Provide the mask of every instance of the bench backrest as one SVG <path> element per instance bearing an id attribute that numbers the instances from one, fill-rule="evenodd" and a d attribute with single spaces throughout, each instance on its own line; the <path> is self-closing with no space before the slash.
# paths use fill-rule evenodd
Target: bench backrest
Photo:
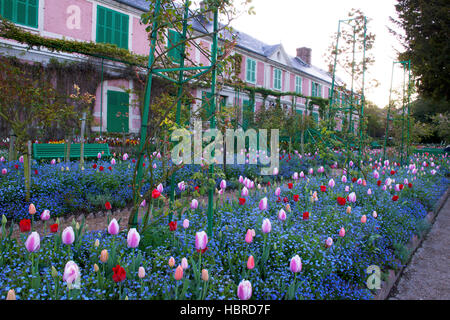
<path id="1" fill-rule="evenodd" d="M 52 158 L 64 158 L 65 152 L 65 144 L 33 144 L 33 153 L 35 159 Z M 97 157 L 98 153 L 104 153 L 101 155 L 107 157 L 111 156 L 108 144 L 84 144 L 84 157 L 87 158 L 93 157 Z M 80 158 L 80 152 L 81 144 L 71 144 L 70 151 L 70 158 Z"/>

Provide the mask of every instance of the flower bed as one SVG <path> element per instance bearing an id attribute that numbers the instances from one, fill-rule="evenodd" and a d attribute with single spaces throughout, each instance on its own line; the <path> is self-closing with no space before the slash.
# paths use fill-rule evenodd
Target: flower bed
<path id="1" fill-rule="evenodd" d="M 423 232 L 421 223 L 429 210 L 448 186 L 448 158 L 433 159 L 415 158 L 413 164 L 403 168 L 375 163 L 367 181 L 358 176 L 335 177 L 333 181 L 315 169 L 312 174 L 294 176 L 293 182 L 264 184 L 261 189 L 253 188 L 249 179 L 240 179 L 236 191 L 237 199 L 221 199 L 214 215 L 213 236 L 208 241 L 202 231 L 207 229 L 206 208 L 196 205 L 168 225 L 167 220 L 144 231 L 126 230 L 113 220 L 105 231 L 84 233 L 83 226 L 74 224 L 71 230 L 60 230 L 45 237 L 39 236 L 40 244 L 36 247 L 37 235 L 25 230 L 20 240 L 6 238 L 7 229 L 2 232 L 0 268 L 0 293 L 4 296 L 12 289 L 17 299 L 282 299 L 372 299 L 373 293 L 366 287 L 367 267 L 376 264 L 382 271 L 399 268 L 404 247 L 413 235 Z M 228 188 L 223 182 L 220 188 Z"/>

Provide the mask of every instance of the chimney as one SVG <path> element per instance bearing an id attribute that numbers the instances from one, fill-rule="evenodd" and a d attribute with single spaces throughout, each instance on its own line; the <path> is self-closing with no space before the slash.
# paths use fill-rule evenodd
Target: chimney
<path id="1" fill-rule="evenodd" d="M 311 65 L 311 61 L 312 49 L 310 48 L 304 47 L 300 47 L 302 48 L 297 48 L 297 56 L 309 65 Z"/>
<path id="2" fill-rule="evenodd" d="M 202 14 L 205 19 L 209 21 L 212 21 L 214 19 L 214 15 L 211 9 L 213 9 L 210 6 L 207 8 L 205 1 L 201 1 L 200 4 L 200 11 L 202 12 L 206 12 L 204 11 L 210 10 L 204 14 Z"/>

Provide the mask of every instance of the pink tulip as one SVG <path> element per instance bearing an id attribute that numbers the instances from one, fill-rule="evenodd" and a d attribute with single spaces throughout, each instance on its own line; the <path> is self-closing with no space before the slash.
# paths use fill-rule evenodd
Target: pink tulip
<path id="1" fill-rule="evenodd" d="M 247 268 L 250 270 L 254 269 L 255 265 L 254 258 L 252 255 L 250 255 L 247 262 Z"/>
<path id="2" fill-rule="evenodd" d="M 31 203 L 29 206 L 29 213 L 32 215 L 36 213 L 36 209 L 34 204 Z"/>
<path id="3" fill-rule="evenodd" d="M 183 228 L 186 229 L 189 227 L 189 220 L 187 219 L 186 218 L 183 222 Z"/>
<path id="4" fill-rule="evenodd" d="M 357 184 L 360 185 L 362 184 L 362 180 L 360 177 L 357 181 Z"/>
<path id="5" fill-rule="evenodd" d="M 293 180 L 297 180 L 299 177 L 297 172 L 294 172 L 293 177 L 292 175 Z"/>
<path id="6" fill-rule="evenodd" d="M 339 236 L 342 237 L 346 236 L 345 235 L 345 229 L 342 227 L 339 232 Z"/>
<path id="7" fill-rule="evenodd" d="M 350 161 L 349 164 L 350 167 L 353 167 L 354 164 L 353 161 Z"/>
<path id="8" fill-rule="evenodd" d="M 174 257 L 172 257 L 170 258 L 168 263 L 170 267 L 173 267 L 175 265 L 175 261 Z"/>
<path id="9" fill-rule="evenodd" d="M 99 152 L 97 156 L 98 159 L 101 159 L 101 155 L 102 156 L 100 152 Z"/>
<path id="10" fill-rule="evenodd" d="M 251 298 L 252 294 L 252 286 L 250 282 L 250 281 L 244 279 L 239 283 L 237 291 L 238 298 L 241 300 L 248 300 Z"/>
<path id="11" fill-rule="evenodd" d="M 188 262 L 186 258 L 184 258 L 186 257 L 182 258 L 181 265 L 183 269 L 184 270 L 188 268 Z"/>
<path id="12" fill-rule="evenodd" d="M 221 180 L 220 184 L 220 188 L 224 190 L 225 190 L 227 185 L 225 180 Z"/>
<path id="13" fill-rule="evenodd" d="M 243 183 L 244 179 L 242 176 L 239 176 L 239 183 Z"/>
<path id="14" fill-rule="evenodd" d="M 308 172 L 311 176 L 312 175 L 314 171 L 313 170 L 311 167 Z"/>
<path id="15" fill-rule="evenodd" d="M 62 242 L 67 245 L 72 245 L 75 239 L 75 235 L 72 227 L 70 226 L 64 229 L 61 236 L 62 238 Z"/>
<path id="16" fill-rule="evenodd" d="M 41 215 L 41 220 L 46 221 L 50 219 L 50 211 L 47 209 L 43 211 Z"/>
<path id="17" fill-rule="evenodd" d="M 198 208 L 198 201 L 195 199 L 194 199 L 191 201 L 190 208 L 194 210 Z"/>
<path id="18" fill-rule="evenodd" d="M 113 235 L 117 235 L 119 232 L 119 225 L 116 219 L 112 219 L 108 226 L 107 230 L 109 234 Z"/>
<path id="19" fill-rule="evenodd" d="M 208 237 L 205 231 L 200 231 L 202 232 L 197 232 L 195 236 L 195 245 L 196 249 L 201 251 L 205 249 L 208 242 Z"/>
<path id="20" fill-rule="evenodd" d="M 266 218 L 266 219 L 263 220 L 262 227 L 262 232 L 267 234 L 271 232 L 271 224 L 270 220 Z"/>
<path id="21" fill-rule="evenodd" d="M 139 244 L 140 240 L 140 236 L 136 229 L 137 228 L 132 228 L 130 229 L 129 229 L 127 237 L 127 244 L 129 248 L 137 248 Z"/>
<path id="22" fill-rule="evenodd" d="M 63 277 L 63 279 L 69 285 L 77 281 L 80 277 L 80 273 L 78 265 L 73 261 L 68 261 L 65 266 Z"/>
<path id="23" fill-rule="evenodd" d="M 356 196 L 355 192 L 353 192 L 349 194 L 348 198 L 349 202 L 355 203 L 356 201 Z"/>
<path id="24" fill-rule="evenodd" d="M 5 160 L 6 159 L 2 156 L 1 158 L 0 156 L 0 162 L 4 162 Z"/>
<path id="25" fill-rule="evenodd" d="M 8 169 L 4 168 L 2 170 L 2 175 L 6 175 L 7 174 L 7 170 Z"/>
<path id="26" fill-rule="evenodd" d="M 122 158 L 124 162 L 125 161 L 128 159 L 128 155 L 129 154 L 125 153 Z"/>
<path id="27" fill-rule="evenodd" d="M 346 183 L 347 181 L 347 179 L 345 175 L 343 175 L 341 179 L 342 183 Z"/>
<path id="28" fill-rule="evenodd" d="M 259 204 L 259 208 L 261 211 L 266 210 L 267 210 L 268 206 L 268 202 L 267 197 L 264 197 L 264 198 L 260 200 Z"/>
<path id="29" fill-rule="evenodd" d="M 372 191 L 370 187 L 367 192 L 368 195 L 371 195 L 372 193 Z"/>
<path id="30" fill-rule="evenodd" d="M 22 156 L 19 157 L 19 162 L 22 163 L 24 162 L 24 157 Z"/>
<path id="31" fill-rule="evenodd" d="M 301 272 L 302 268 L 302 263 L 300 258 L 297 254 L 296 256 L 292 257 L 290 261 L 290 268 L 291 272 L 296 273 Z"/>
<path id="32" fill-rule="evenodd" d="M 278 175 L 279 171 L 278 168 L 275 167 L 273 170 L 273 175 Z"/>
<path id="33" fill-rule="evenodd" d="M 40 249 L 40 237 L 38 233 L 36 232 L 32 232 L 28 237 L 25 243 L 25 246 L 28 252 L 34 252 Z"/>
<path id="34" fill-rule="evenodd" d="M 375 170 L 373 173 L 374 178 L 377 179 L 379 178 L 379 174 L 378 171 Z"/>
<path id="35" fill-rule="evenodd" d="M 366 223 L 367 219 L 366 215 L 363 215 L 361 218 L 361 223 Z"/>
<path id="36" fill-rule="evenodd" d="M 115 165 L 116 164 L 116 160 L 114 159 L 115 158 L 111 159 L 111 165 Z"/>
<path id="37" fill-rule="evenodd" d="M 162 193 L 164 189 L 162 184 L 160 183 L 157 187 L 156 189 L 161 193 Z"/>
<path id="38" fill-rule="evenodd" d="M 184 191 L 185 189 L 185 185 L 184 181 L 182 181 L 178 183 L 178 187 L 180 191 Z"/>
<path id="39" fill-rule="evenodd" d="M 377 212 L 375 211 L 373 211 L 372 216 L 375 218 L 377 218 Z"/>
<path id="40" fill-rule="evenodd" d="M 281 191 L 280 187 L 277 187 L 275 191 L 275 195 L 278 196 L 280 196 L 281 192 Z"/>
<path id="41" fill-rule="evenodd" d="M 142 279 L 144 278 L 146 274 L 145 270 L 141 265 L 138 270 L 138 276 L 141 280 Z"/>
<path id="42" fill-rule="evenodd" d="M 333 243 L 333 239 L 330 237 L 329 236 L 326 240 L 326 242 L 325 242 L 327 247 L 331 247 Z"/>
<path id="43" fill-rule="evenodd" d="M 179 281 L 180 280 L 183 278 L 183 269 L 181 265 L 179 265 L 176 269 L 174 275 L 175 280 Z"/>
<path id="44" fill-rule="evenodd" d="M 51 160 L 51 165 L 55 165 L 56 164 L 56 160 L 54 159 Z"/>
<path id="45" fill-rule="evenodd" d="M 284 209 L 280 209 L 279 213 L 278 214 L 278 219 L 282 221 L 285 221 L 286 219 L 286 211 L 285 213 Z"/>
<path id="46" fill-rule="evenodd" d="M 305 172 L 301 171 L 299 176 L 301 177 L 299 178 L 304 178 L 304 173 Z"/>
<path id="47" fill-rule="evenodd" d="M 248 196 L 249 191 L 248 191 L 247 187 L 244 186 L 241 191 L 241 196 L 244 197 Z"/>
<path id="48" fill-rule="evenodd" d="M 335 184 L 335 183 L 334 179 L 330 179 L 328 183 L 328 185 L 330 188 L 334 188 Z"/>
<path id="49" fill-rule="evenodd" d="M 250 244 L 253 240 L 253 234 L 251 230 L 249 229 L 248 229 L 245 237 L 245 241 Z"/>

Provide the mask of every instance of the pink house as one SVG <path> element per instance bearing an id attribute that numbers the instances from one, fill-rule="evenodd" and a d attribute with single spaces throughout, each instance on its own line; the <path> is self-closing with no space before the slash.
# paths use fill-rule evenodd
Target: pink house
<path id="1" fill-rule="evenodd" d="M 149 51 L 148 34 L 140 20 L 140 15 L 148 10 L 149 3 L 144 0 L 20 0 L 27 8 L 27 16 L 17 11 L 19 0 L 10 0 L 14 9 L 10 12 L 0 6 L 0 14 L 26 29 L 46 37 L 74 39 L 79 41 L 111 43 L 141 55 L 147 55 Z M 328 98 L 328 91 L 331 86 L 331 78 L 325 71 L 311 65 L 311 49 L 299 47 L 295 56 L 289 56 L 281 45 L 270 45 L 239 31 L 235 52 L 243 56 L 239 78 L 249 85 L 281 91 L 297 92 L 307 96 L 313 95 Z M 124 130 L 136 134 L 140 128 L 140 118 L 139 109 L 131 102 L 136 98 L 124 91 L 134 87 L 133 80 L 123 79 L 121 80 L 107 80 L 100 84 L 95 93 L 96 99 L 93 116 L 97 123 L 91 130 L 118 132 Z M 29 50 L 13 41 L 6 39 L 0 39 L 1 42 L 9 45 L 9 49 L 0 49 L 3 52 L 16 55 L 25 51 L 24 59 L 43 62 L 53 58 L 64 60 L 73 60 L 73 55 L 43 51 Z M 224 104 L 249 103 L 249 97 L 243 94 L 237 102 L 232 88 L 225 88 L 219 94 Z M 191 59 L 200 64 L 209 65 L 209 58 L 193 46 L 188 46 L 188 53 Z M 287 96 L 282 98 L 282 103 L 290 106 L 301 113 L 305 108 L 305 99 L 296 99 L 296 105 L 292 107 L 292 99 Z M 197 40 L 204 50 L 209 51 L 211 47 L 211 40 L 207 38 Z M 200 100 L 205 96 L 204 90 L 198 89 L 192 93 Z M 254 111 L 258 110 L 262 105 L 263 101 L 261 97 L 256 97 Z M 117 119 L 111 114 L 118 112 L 122 115 L 121 119 Z M 194 23 L 193 27 L 196 32 L 203 32 Z M 121 101 L 120 106 L 116 101 Z"/>

